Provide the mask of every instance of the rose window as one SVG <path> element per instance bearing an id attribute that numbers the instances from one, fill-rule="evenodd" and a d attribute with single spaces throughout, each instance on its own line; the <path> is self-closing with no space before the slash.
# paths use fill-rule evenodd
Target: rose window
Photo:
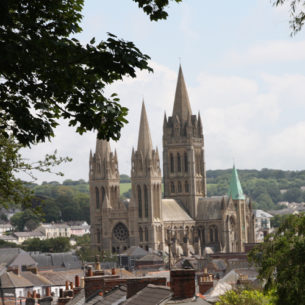
<path id="1" fill-rule="evenodd" d="M 126 241 L 128 238 L 128 230 L 124 224 L 120 223 L 114 227 L 113 232 L 115 238 L 120 241 Z"/>

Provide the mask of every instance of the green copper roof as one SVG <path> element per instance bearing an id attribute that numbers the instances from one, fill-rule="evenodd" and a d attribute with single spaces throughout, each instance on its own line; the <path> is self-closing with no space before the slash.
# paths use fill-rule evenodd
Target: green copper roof
<path id="1" fill-rule="evenodd" d="M 233 200 L 244 199 L 245 199 L 245 194 L 244 196 L 243 192 L 239 179 L 237 171 L 234 164 L 233 168 L 232 173 L 228 195 L 230 198 L 231 196 Z"/>

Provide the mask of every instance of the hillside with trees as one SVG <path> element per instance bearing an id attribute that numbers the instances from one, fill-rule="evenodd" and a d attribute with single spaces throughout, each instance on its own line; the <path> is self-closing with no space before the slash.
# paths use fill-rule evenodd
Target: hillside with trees
<path id="1" fill-rule="evenodd" d="M 277 203 L 283 201 L 294 202 L 305 202 L 305 190 L 301 187 L 305 186 L 305 171 L 286 171 L 278 170 L 264 169 L 262 170 L 239 170 L 239 176 L 244 192 L 252 199 L 253 207 L 265 210 L 269 210 L 281 208 Z M 81 180 L 66 180 L 62 183 L 54 181 L 50 182 L 44 182 L 40 185 L 34 184 L 29 185 L 35 195 L 32 201 L 34 207 L 40 206 L 44 216 L 44 221 L 49 222 L 85 220 L 90 224 L 89 197 L 89 187 L 88 182 Z M 207 180 L 208 196 L 223 195 L 227 193 L 229 182 L 231 175 L 231 169 L 226 170 L 211 170 L 207 171 Z M 39 223 L 39 218 L 25 210 L 24 212 L 17 213 L 13 220 L 20 229 L 26 226 L 35 227 L 35 223 Z M 131 188 L 130 177 L 127 175 L 121 175 L 121 199 L 131 198 Z"/>

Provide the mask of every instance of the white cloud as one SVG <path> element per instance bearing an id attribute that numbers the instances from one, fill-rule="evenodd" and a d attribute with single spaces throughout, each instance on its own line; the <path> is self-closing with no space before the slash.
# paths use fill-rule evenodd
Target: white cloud
<path id="1" fill-rule="evenodd" d="M 283 63 L 288 62 L 295 62 L 299 63 L 305 60 L 305 41 L 282 41 L 272 41 L 262 42 L 250 47 L 246 50 L 240 51 L 233 51 L 229 53 L 226 58 L 226 62 L 228 62 L 232 65 L 240 65 L 242 66 L 262 64 L 278 63 L 279 62 Z"/>
<path id="2" fill-rule="evenodd" d="M 259 81 L 243 77 L 201 74 L 193 86 L 187 85 L 189 92 L 193 113 L 200 111 L 203 121 L 206 148 L 206 164 L 208 169 L 225 168 L 231 167 L 234 159 L 239 168 L 253 168 L 272 167 L 290 169 L 301 169 L 305 167 L 304 161 L 305 149 L 305 121 L 284 120 L 288 106 L 296 102 L 299 110 L 305 111 L 305 105 L 304 101 L 305 93 L 304 85 L 305 75 L 285 75 L 281 76 L 267 75 L 261 76 Z M 154 146 L 158 147 L 162 159 L 162 128 L 164 111 L 171 115 L 176 84 L 177 72 L 157 63 L 152 63 L 155 73 L 140 72 L 136 79 L 129 78 L 112 86 L 107 92 L 117 92 L 121 99 L 121 103 L 130 109 L 128 116 L 129 124 L 124 127 L 120 141 L 111 144 L 112 148 L 117 148 L 119 160 L 119 168 L 121 173 L 130 173 L 130 162 L 132 146 L 136 148 L 142 99 L 144 96 Z M 62 168 L 65 173 L 64 179 L 87 179 L 89 150 L 95 148 L 95 136 L 92 132 L 82 136 L 78 135 L 64 123 L 56 131 L 56 136 L 52 142 L 47 144 L 41 144 L 31 150 L 25 150 L 25 156 L 33 160 L 41 159 L 44 154 L 52 151 L 57 148 L 61 155 L 70 155 L 74 161 Z M 58 180 L 57 177 L 39 175 L 40 180 Z M 185 78 L 188 84 L 187 72 Z"/>

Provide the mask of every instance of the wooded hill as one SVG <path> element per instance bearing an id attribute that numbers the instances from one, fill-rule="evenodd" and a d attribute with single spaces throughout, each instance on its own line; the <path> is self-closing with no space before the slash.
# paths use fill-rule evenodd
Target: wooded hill
<path id="1" fill-rule="evenodd" d="M 252 198 L 254 208 L 258 208 L 268 210 L 280 208 L 277 203 L 281 201 L 297 202 L 301 202 L 305 201 L 305 190 L 302 190 L 305 185 L 305 171 L 288 171 L 264 169 L 260 170 L 240 170 L 238 171 L 243 190 L 245 194 Z M 51 182 L 44 182 L 40 185 L 31 185 L 35 195 L 34 205 L 42 205 L 42 210 L 44 213 L 46 222 L 56 221 L 83 220 L 90 222 L 89 205 L 89 188 L 88 183 L 83 180 L 74 181 L 70 180 L 66 180 L 61 184 L 55 181 Z M 207 170 L 208 196 L 223 195 L 227 193 L 231 174 L 231 169 L 226 170 Z M 130 190 L 131 186 L 130 181 L 130 177 L 126 175 L 121 175 L 121 198 L 130 198 Z"/>

